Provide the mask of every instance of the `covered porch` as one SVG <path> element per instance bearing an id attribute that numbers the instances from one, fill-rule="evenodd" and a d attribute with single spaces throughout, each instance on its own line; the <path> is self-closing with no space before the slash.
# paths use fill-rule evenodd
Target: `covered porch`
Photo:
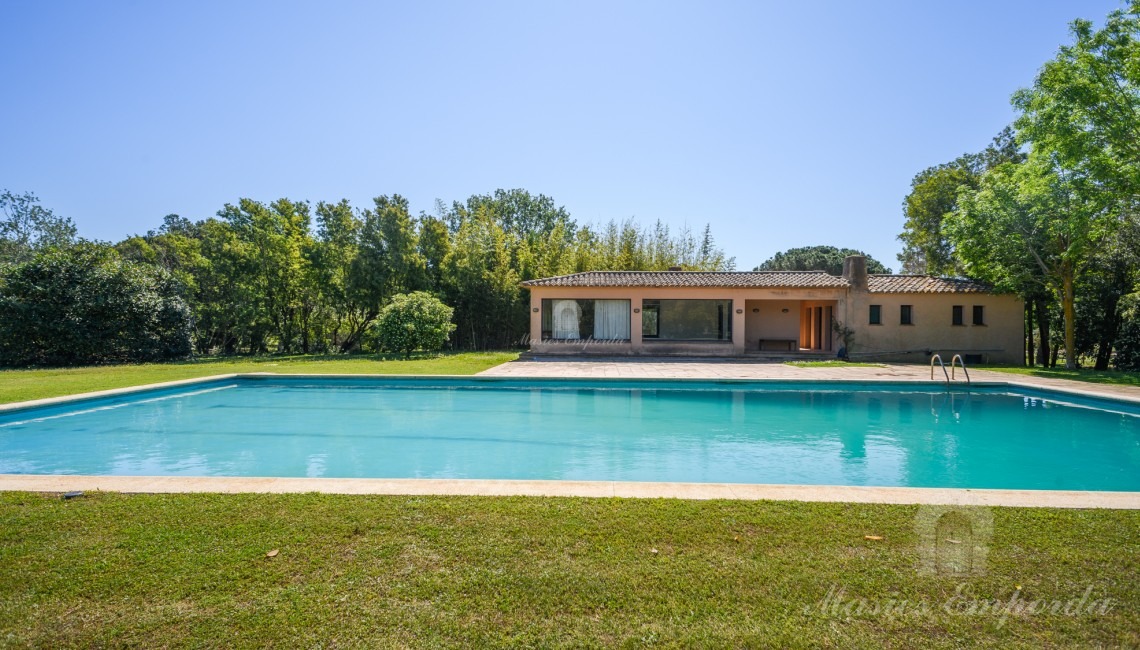
<path id="1" fill-rule="evenodd" d="M 745 301 L 745 335 L 744 346 L 747 353 L 761 352 L 804 353 L 830 353 L 838 350 L 837 338 L 831 325 L 838 311 L 838 300 L 800 300 L 752 299 Z"/>

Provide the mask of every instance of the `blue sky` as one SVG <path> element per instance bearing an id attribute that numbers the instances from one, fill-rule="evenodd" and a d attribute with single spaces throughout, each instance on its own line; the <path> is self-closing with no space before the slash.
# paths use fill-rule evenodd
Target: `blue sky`
<path id="1" fill-rule="evenodd" d="M 4 36 L 0 41 L 0 188 L 37 193 L 46 206 L 75 220 L 83 237 L 114 240 L 157 227 L 168 212 L 202 220 L 237 198 L 351 201 L 364 208 L 376 194 L 404 194 L 415 212 L 499 188 L 522 188 L 551 196 L 581 223 L 629 218 L 699 229 L 710 222 L 718 242 L 743 270 L 788 247 L 821 244 L 861 248 L 896 270 L 902 201 L 915 172 L 982 147 L 1015 116 L 1008 100 L 1068 38 L 1068 22 L 1080 16 L 1100 22 L 1117 0 L 924 2 L 392 2 L 182 2 L 10 2 L 0 5 Z"/>

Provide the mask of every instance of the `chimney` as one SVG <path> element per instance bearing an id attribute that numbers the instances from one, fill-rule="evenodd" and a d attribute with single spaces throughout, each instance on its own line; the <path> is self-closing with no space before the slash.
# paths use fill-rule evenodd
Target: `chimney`
<path id="1" fill-rule="evenodd" d="M 842 276 L 849 281 L 853 290 L 858 291 L 868 291 L 868 278 L 866 266 L 866 258 L 861 255 L 853 255 L 845 257 Z"/>
<path id="2" fill-rule="evenodd" d="M 680 266 L 672 266 L 667 269 L 671 272 L 677 272 L 682 271 L 682 267 Z"/>

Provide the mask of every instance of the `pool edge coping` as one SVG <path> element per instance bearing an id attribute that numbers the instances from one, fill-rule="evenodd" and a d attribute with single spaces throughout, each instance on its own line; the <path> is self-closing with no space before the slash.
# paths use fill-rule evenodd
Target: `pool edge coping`
<path id="1" fill-rule="evenodd" d="M 316 493 L 352 495 L 439 496 L 504 496 L 594 498 L 667 498 L 691 500 L 721 499 L 747 501 L 761 500 L 874 504 L 1140 510 L 1140 492 L 1023 490 L 767 484 L 479 479 L 380 479 L 276 477 L 93 476 L 89 475 L 38 475 L 0 474 L 0 491 L 58 493 L 77 491 L 161 494 L 174 493 L 273 494 Z"/>

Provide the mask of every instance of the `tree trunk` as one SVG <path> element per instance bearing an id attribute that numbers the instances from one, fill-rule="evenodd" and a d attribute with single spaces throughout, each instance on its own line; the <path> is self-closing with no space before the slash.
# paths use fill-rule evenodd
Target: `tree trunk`
<path id="1" fill-rule="evenodd" d="M 1118 312 L 1119 294 L 1113 293 L 1106 303 L 1104 313 L 1109 322 L 1106 328 L 1102 328 L 1102 337 L 1098 344 L 1095 366 L 1095 370 L 1102 371 L 1108 370 L 1112 349 L 1120 330 L 1120 321 Z"/>
<path id="2" fill-rule="evenodd" d="M 1032 301 L 1026 301 L 1024 307 L 1024 318 L 1025 346 L 1024 350 L 1025 354 L 1025 365 L 1031 368 L 1034 364 L 1033 320 L 1033 305 Z"/>
<path id="3" fill-rule="evenodd" d="M 1037 360 L 1041 367 L 1046 368 L 1050 366 L 1050 328 L 1049 311 L 1047 307 L 1046 299 L 1040 298 L 1035 301 L 1035 308 L 1039 335 Z"/>
<path id="4" fill-rule="evenodd" d="M 1075 296 L 1073 270 L 1070 263 L 1066 263 L 1062 270 L 1062 285 L 1063 290 L 1062 301 L 1064 320 L 1064 342 L 1066 357 L 1065 369 L 1073 370 L 1077 368 L 1077 361 L 1075 351 Z"/>

